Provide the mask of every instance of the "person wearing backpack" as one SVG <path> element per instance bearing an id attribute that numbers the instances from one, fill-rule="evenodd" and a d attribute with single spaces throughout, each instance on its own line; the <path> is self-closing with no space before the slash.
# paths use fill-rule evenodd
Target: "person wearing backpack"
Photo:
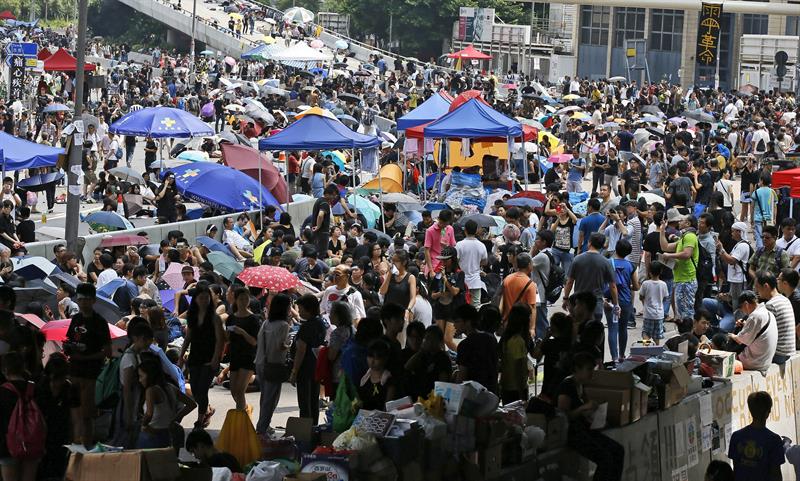
<path id="1" fill-rule="evenodd" d="M 39 463 L 45 452 L 47 426 L 42 413 L 34 399 L 35 384 L 25 379 L 24 359 L 20 353 L 11 352 L 2 357 L 2 369 L 6 382 L 0 386 L 0 471 L 3 481 L 35 481 Z"/>
<path id="2" fill-rule="evenodd" d="M 763 246 L 756 248 L 755 252 L 748 262 L 750 279 L 751 281 L 755 279 L 758 272 L 764 271 L 771 272 L 778 272 L 785 267 L 790 267 L 790 261 L 787 252 L 776 245 L 778 234 L 776 226 L 763 226 L 761 237 L 762 235 Z"/>
<path id="3" fill-rule="evenodd" d="M 732 305 L 734 312 L 738 307 L 738 297 L 746 289 L 748 270 L 746 266 L 753 254 L 753 250 L 746 238 L 748 227 L 746 223 L 742 222 L 735 222 L 731 229 L 731 236 L 735 243 L 732 249 L 728 252 L 720 240 L 717 240 L 717 250 L 719 254 L 721 262 L 727 265 L 726 275 L 726 279 L 729 286 L 729 292 L 731 297 Z"/>
<path id="4" fill-rule="evenodd" d="M 548 293 L 552 292 L 554 288 L 558 288 L 559 292 L 563 284 L 558 286 L 554 286 L 550 278 L 553 271 L 560 268 L 555 262 L 550 252 L 555 238 L 554 233 L 548 230 L 543 230 L 538 232 L 531 252 L 532 256 L 532 265 L 531 278 L 535 281 L 538 294 L 536 308 L 535 339 L 544 339 L 549 328 L 548 307 Z M 561 278 L 563 282 L 563 271 L 560 271 Z"/>
<path id="5" fill-rule="evenodd" d="M 171 384 L 167 383 L 161 364 L 156 358 L 144 359 L 139 365 L 137 372 L 139 382 L 144 390 L 144 406 L 141 426 L 136 445 L 137 449 L 145 449 L 164 448 L 172 446 L 171 430 L 172 425 L 190 413 L 197 406 L 194 401 Z"/>
<path id="6" fill-rule="evenodd" d="M 318 425 L 319 419 L 319 403 L 320 385 L 315 379 L 317 349 L 323 345 L 325 341 L 326 328 L 320 315 L 319 302 L 316 297 L 310 294 L 305 294 L 297 300 L 297 304 L 299 315 L 303 320 L 295 337 L 291 352 L 294 360 L 289 380 L 297 389 L 297 398 L 300 417 L 311 419 L 314 426 Z"/>
<path id="7" fill-rule="evenodd" d="M 776 217 L 777 205 L 777 196 L 771 186 L 771 175 L 762 172 L 759 181 L 759 187 L 750 195 L 753 202 L 753 210 L 751 220 L 753 222 L 756 245 L 756 249 L 763 247 L 762 236 L 763 228 L 767 226 L 774 226 Z"/>
<path id="8" fill-rule="evenodd" d="M 712 215 L 706 212 L 700 215 L 698 222 L 698 228 L 697 235 L 698 239 L 699 253 L 696 270 L 696 274 L 698 286 L 695 296 L 695 310 L 702 308 L 702 300 L 713 296 L 711 292 L 714 281 L 714 276 L 717 271 L 715 266 L 717 233 L 712 230 L 713 223 L 714 219 Z"/>

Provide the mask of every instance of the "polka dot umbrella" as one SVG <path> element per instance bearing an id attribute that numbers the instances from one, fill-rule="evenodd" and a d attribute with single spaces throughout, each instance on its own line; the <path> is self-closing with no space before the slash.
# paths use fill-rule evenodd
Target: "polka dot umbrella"
<path id="1" fill-rule="evenodd" d="M 271 291 L 280 292 L 296 287 L 300 285 L 300 280 L 286 269 L 281 267 L 264 265 L 245 269 L 236 277 L 243 282 L 246 286 L 267 289 Z"/>

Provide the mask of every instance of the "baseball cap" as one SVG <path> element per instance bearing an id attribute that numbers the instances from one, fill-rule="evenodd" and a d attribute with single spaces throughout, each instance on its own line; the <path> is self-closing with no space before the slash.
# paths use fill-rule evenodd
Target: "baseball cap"
<path id="1" fill-rule="evenodd" d="M 674 207 L 667 210 L 667 222 L 669 223 L 673 222 L 677 222 L 685 219 L 687 217 L 681 213 Z"/>

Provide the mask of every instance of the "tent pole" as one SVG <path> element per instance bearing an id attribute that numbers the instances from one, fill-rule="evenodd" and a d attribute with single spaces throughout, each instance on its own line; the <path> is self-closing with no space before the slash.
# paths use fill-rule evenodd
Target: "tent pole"
<path id="1" fill-rule="evenodd" d="M 287 151 L 283 151 L 284 155 L 285 168 L 286 182 L 286 193 L 287 195 L 285 208 L 284 212 L 288 212 L 289 204 L 292 198 L 290 182 L 289 178 L 288 165 L 288 158 L 289 156 Z"/>
<path id="2" fill-rule="evenodd" d="M 260 216 L 259 214 L 260 222 L 260 229 L 263 233 L 264 227 L 264 220 L 263 197 L 262 170 L 262 156 L 260 152 L 259 155 L 258 181 L 259 185 L 259 206 Z"/>
<path id="3" fill-rule="evenodd" d="M 525 146 L 524 133 L 522 139 L 522 146 L 523 162 L 524 166 L 523 171 L 525 179 L 525 191 L 527 192 L 529 187 L 528 172 L 528 167 L 527 154 Z"/>
<path id="4" fill-rule="evenodd" d="M 423 201 L 427 200 L 427 170 L 425 154 L 423 152 L 422 163 L 422 171 L 423 181 L 422 196 L 421 196 Z"/>
<path id="5" fill-rule="evenodd" d="M 386 223 L 383 197 L 383 193 L 381 177 L 380 171 L 379 169 L 378 178 L 379 184 L 379 188 L 380 194 L 379 192 L 380 202 L 381 216 L 383 220 L 382 225 L 382 230 L 384 234 L 386 234 L 385 221 Z"/>

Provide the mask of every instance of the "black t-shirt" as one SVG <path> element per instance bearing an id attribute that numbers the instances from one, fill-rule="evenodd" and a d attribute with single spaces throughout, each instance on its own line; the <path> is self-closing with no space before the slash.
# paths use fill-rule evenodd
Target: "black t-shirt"
<path id="1" fill-rule="evenodd" d="M 497 365 L 498 361 L 498 345 L 494 335 L 481 331 L 477 331 L 465 338 L 457 347 L 457 365 L 467 367 L 467 380 L 472 380 L 478 382 L 491 391 L 497 393 L 498 389 L 497 383 L 498 369 Z"/>
<path id="2" fill-rule="evenodd" d="M 10 215 L 0 214 L 0 233 L 7 233 L 12 239 L 16 231 L 16 227 L 13 219 Z M 0 236 L 0 242 L 8 248 L 12 248 L 13 243 L 8 240 L 3 236 Z"/>
<path id="3" fill-rule="evenodd" d="M 698 183 L 702 185 L 698 190 L 696 196 L 696 203 L 702 204 L 707 206 L 709 204 L 711 195 L 713 190 L 713 181 L 712 177 L 709 172 L 702 172 L 704 173 L 697 176 Z"/>
<path id="4" fill-rule="evenodd" d="M 608 164 L 609 160 L 607 154 L 605 155 L 596 154 L 594 160 L 594 168 L 593 170 L 595 174 L 605 174 L 605 169 L 603 169 L 603 166 Z"/>
<path id="5" fill-rule="evenodd" d="M 108 323 L 95 311 L 89 318 L 79 312 L 72 317 L 67 333 L 68 346 L 65 346 L 68 354 L 78 353 L 82 355 L 89 355 L 101 352 L 111 341 Z M 82 360 L 70 358 L 70 375 L 81 378 L 95 379 L 102 369 L 104 359 Z"/>
<path id="6" fill-rule="evenodd" d="M 745 167 L 741 172 L 741 193 L 749 193 L 752 187 L 757 186 L 759 182 L 759 170 L 751 171 Z"/>
<path id="7" fill-rule="evenodd" d="M 321 346 L 324 342 L 326 329 L 320 316 L 306 321 L 301 324 L 292 347 L 292 358 L 296 350 L 296 346 L 297 340 L 303 340 L 306 344 L 307 348 L 298 374 L 298 378 L 307 379 L 314 375 L 316 364 L 316 356 L 314 349 Z"/>
<path id="8" fill-rule="evenodd" d="M 570 400 L 569 410 L 574 410 L 586 403 L 579 390 L 579 386 L 573 377 L 574 376 L 569 376 L 561 382 L 557 390 L 556 400 L 560 396 L 567 396 Z M 588 430 L 590 426 L 587 419 L 583 416 L 579 416 L 569 422 L 569 431 L 582 430 Z"/>
<path id="9" fill-rule="evenodd" d="M 650 252 L 652 260 L 657 260 L 657 254 L 663 253 L 660 244 L 660 235 L 659 230 L 646 235 L 643 244 L 643 251 Z M 661 280 L 668 281 L 673 279 L 674 277 L 672 269 L 664 265 L 660 278 Z"/>
<path id="10" fill-rule="evenodd" d="M 230 348 L 231 356 L 240 359 L 255 359 L 256 347 L 247 342 L 244 337 L 232 331 L 229 336 Z M 250 314 L 244 317 L 239 317 L 235 315 L 229 316 L 227 320 L 227 327 L 236 326 L 241 328 L 254 338 L 258 336 L 258 332 L 260 327 L 261 319 L 257 314 Z"/>
<path id="11" fill-rule="evenodd" d="M 560 179 L 559 174 L 557 168 L 554 166 L 548 170 L 545 174 L 544 179 L 545 185 L 549 185 L 555 183 L 560 183 Z"/>
<path id="12" fill-rule="evenodd" d="M 415 400 L 419 397 L 426 398 L 433 389 L 436 381 L 440 380 L 442 373 L 446 373 L 448 378 L 452 375 L 452 364 L 448 355 L 443 351 L 437 351 L 433 353 L 424 352 L 420 353 L 423 359 L 417 364 L 418 368 L 409 372 L 407 376 L 406 387 L 406 394 Z"/>
<path id="13" fill-rule="evenodd" d="M 317 220 L 320 210 L 324 212 L 323 222 L 317 232 L 328 233 L 330 230 L 331 207 L 328 201 L 324 198 L 320 198 L 315 201 L 312 212 L 312 226 L 317 226 Z"/>
<path id="14" fill-rule="evenodd" d="M 553 337 L 544 340 L 541 347 L 544 359 L 543 364 L 543 373 L 542 393 L 550 397 L 554 397 L 560 384 L 571 370 L 571 366 L 568 362 L 570 358 L 570 344 L 569 339 Z"/>
<path id="15" fill-rule="evenodd" d="M 619 157 L 609 157 L 608 164 L 609 168 L 605 170 L 605 174 L 611 176 L 617 176 L 619 172 Z"/>
<path id="16" fill-rule="evenodd" d="M 642 171 L 638 170 L 628 169 L 622 174 L 621 178 L 625 183 L 625 188 L 627 192 L 633 184 L 639 186 L 641 182 Z"/>
<path id="17" fill-rule="evenodd" d="M 20 222 L 17 227 L 17 233 L 20 240 L 25 243 L 35 242 L 35 224 L 32 220 L 28 219 Z"/>
<path id="18" fill-rule="evenodd" d="M 231 470 L 232 473 L 242 473 L 243 471 L 238 461 L 234 456 L 229 453 L 225 452 L 217 452 L 210 457 L 207 464 L 211 467 L 225 467 Z"/>
<path id="19" fill-rule="evenodd" d="M 153 151 L 145 151 L 145 165 L 148 166 L 156 160 L 156 156 L 157 152 Z M 153 139 L 146 141 L 146 149 L 157 149 L 157 145 Z"/>

